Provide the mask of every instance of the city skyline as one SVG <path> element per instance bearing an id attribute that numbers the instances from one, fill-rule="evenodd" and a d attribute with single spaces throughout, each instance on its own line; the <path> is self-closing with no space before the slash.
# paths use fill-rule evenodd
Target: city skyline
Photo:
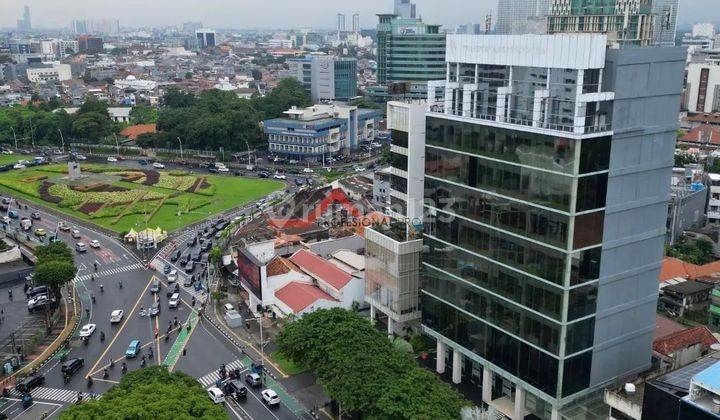
<path id="1" fill-rule="evenodd" d="M 134 0 L 130 0 L 121 4 L 107 0 L 92 1 L 86 0 L 75 0 L 59 3 L 48 0 L 28 0 L 17 3 L 0 16 L 0 27 L 14 28 L 26 5 L 30 7 L 34 28 L 68 28 L 73 19 L 119 19 L 122 27 L 138 27 L 179 25 L 183 22 L 200 20 L 207 26 L 218 28 L 247 29 L 315 27 L 321 29 L 335 29 L 337 12 L 351 16 L 357 12 L 360 16 L 362 28 L 373 28 L 377 21 L 375 14 L 392 12 L 392 0 L 369 0 L 361 4 L 347 0 L 336 1 L 330 9 L 322 0 L 309 0 L 301 4 L 280 0 L 270 0 L 264 3 L 262 8 L 254 7 L 252 3 L 241 4 L 227 0 L 209 0 L 200 7 L 187 0 L 172 1 L 160 0 L 150 3 Z M 496 0 L 470 2 L 466 0 L 450 0 L 446 2 L 435 2 L 428 0 L 417 0 L 418 15 L 430 23 L 440 24 L 450 29 L 461 24 L 483 22 L 487 13 L 492 12 L 494 23 L 496 18 Z M 680 0 L 678 26 L 683 27 L 695 22 L 720 22 L 720 10 L 714 0 Z M 278 9 L 289 13 L 277 14 Z"/>

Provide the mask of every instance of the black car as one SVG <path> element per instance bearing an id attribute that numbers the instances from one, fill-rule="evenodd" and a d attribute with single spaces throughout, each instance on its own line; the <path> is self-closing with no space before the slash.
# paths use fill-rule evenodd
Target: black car
<path id="1" fill-rule="evenodd" d="M 32 212 L 30 216 L 32 220 L 40 220 L 41 218 L 40 213 L 36 212 Z"/>
<path id="2" fill-rule="evenodd" d="M 227 380 L 223 385 L 223 390 L 226 395 L 231 395 L 236 398 L 243 398 L 247 396 L 247 389 L 244 384 L 243 384 L 238 380 Z"/>
<path id="3" fill-rule="evenodd" d="M 170 262 L 175 262 L 179 259 L 181 255 L 181 251 L 180 250 L 176 250 L 172 255 L 170 259 L 172 261 Z"/>
<path id="4" fill-rule="evenodd" d="M 188 287 L 192 286 L 195 280 L 195 276 L 194 274 L 191 276 L 184 277 L 183 286 Z"/>
<path id="5" fill-rule="evenodd" d="M 301 186 L 303 185 L 303 181 L 302 178 L 296 178 L 295 177 L 294 182 L 296 185 L 297 186 Z"/>
<path id="6" fill-rule="evenodd" d="M 194 266 L 196 264 L 192 261 L 189 261 L 185 264 L 184 269 L 184 270 L 186 273 L 190 273 L 194 270 Z"/>
<path id="7" fill-rule="evenodd" d="M 60 371 L 64 374 L 71 375 L 75 373 L 83 367 L 84 363 L 84 358 L 74 358 L 67 360 L 62 366 Z"/>
<path id="8" fill-rule="evenodd" d="M 197 245 L 198 241 L 198 237 L 196 236 L 194 236 L 191 242 L 191 246 L 193 247 Z"/>
<path id="9" fill-rule="evenodd" d="M 163 273 L 167 275 L 168 274 L 169 274 L 172 268 L 173 267 L 169 265 L 165 265 L 163 269 Z"/>
<path id="10" fill-rule="evenodd" d="M 160 303 L 158 302 L 156 302 L 152 304 L 149 310 L 149 315 L 152 317 L 158 316 L 160 313 Z"/>
<path id="11" fill-rule="evenodd" d="M 45 381 L 45 377 L 42 375 L 32 375 L 34 376 L 29 376 L 22 380 L 23 381 L 18 382 L 15 388 L 19 393 L 24 394 L 25 392 L 29 392 L 33 389 L 43 385 Z"/>
<path id="12" fill-rule="evenodd" d="M 188 253 L 189 254 L 184 254 L 180 260 L 179 259 L 179 264 L 182 265 L 183 265 L 187 264 L 190 260 L 190 254 Z"/>
<path id="13" fill-rule="evenodd" d="M 44 294 L 48 294 L 49 290 L 47 286 L 43 285 L 38 285 L 40 286 L 31 287 L 25 292 L 27 297 L 29 299 L 37 295 Z"/>
<path id="14" fill-rule="evenodd" d="M 179 293 L 180 289 L 179 284 L 175 283 L 172 285 L 174 286 L 170 286 L 167 291 L 166 294 L 167 297 L 171 297 L 174 293 Z"/>
<path id="15" fill-rule="evenodd" d="M 197 262 L 199 262 L 201 258 L 201 253 L 198 251 L 194 251 L 196 252 L 193 252 L 191 257 L 192 261 Z"/>
<path id="16" fill-rule="evenodd" d="M 209 169 L 208 167 L 208 171 L 211 173 L 219 173 L 218 169 L 214 167 L 210 167 Z"/>

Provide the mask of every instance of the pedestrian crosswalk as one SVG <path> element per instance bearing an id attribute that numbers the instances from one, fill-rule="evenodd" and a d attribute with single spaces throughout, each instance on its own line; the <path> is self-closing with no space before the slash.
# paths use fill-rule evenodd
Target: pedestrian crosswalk
<path id="1" fill-rule="evenodd" d="M 219 371 L 219 367 L 210 373 L 198 379 L 199 382 L 206 388 L 216 383 L 217 380 L 220 379 Z M 244 367 L 243 363 L 239 359 L 227 364 L 226 365 L 226 370 L 229 371 L 236 369 L 236 368 L 242 371 Z"/>
<path id="2" fill-rule="evenodd" d="M 74 279 L 74 283 L 83 282 L 90 279 L 93 274 L 95 279 L 101 278 L 107 276 L 116 275 L 121 273 L 145 268 L 143 264 L 135 263 L 137 264 L 125 265 L 116 267 L 106 270 L 100 271 L 96 273 L 89 274 L 78 276 Z"/>
<path id="3" fill-rule="evenodd" d="M 70 402 L 76 402 L 78 398 L 78 391 L 66 389 L 62 389 L 42 387 L 34 388 L 30 393 L 34 399 L 72 403 Z M 84 393 L 80 393 L 83 400 L 92 399 L 96 399 L 100 397 L 99 395 Z M 11 396 L 19 398 L 23 396 L 19 392 L 13 389 L 11 392 Z"/>

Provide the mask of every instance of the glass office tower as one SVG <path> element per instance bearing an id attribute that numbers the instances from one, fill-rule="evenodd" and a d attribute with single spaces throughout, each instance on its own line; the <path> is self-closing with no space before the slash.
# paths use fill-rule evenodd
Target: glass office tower
<path id="1" fill-rule="evenodd" d="M 679 48 L 606 49 L 606 35 L 576 34 L 523 36 L 448 36 L 446 80 L 429 83 L 429 92 L 443 91 L 439 98 L 429 98 L 425 129 L 425 219 L 421 290 L 422 329 L 437 340 L 437 372 L 444 372 L 447 363 L 452 364 L 452 380 L 473 382 L 490 408 L 508 418 L 523 418 L 528 414 L 557 419 L 572 402 L 619 378 L 638 373 L 649 367 L 650 361 L 669 186 L 685 57 Z"/>

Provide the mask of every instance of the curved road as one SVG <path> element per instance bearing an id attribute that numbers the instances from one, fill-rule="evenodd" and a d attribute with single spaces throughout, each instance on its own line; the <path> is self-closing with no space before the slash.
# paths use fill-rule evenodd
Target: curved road
<path id="1" fill-rule="evenodd" d="M 118 382 L 122 375 L 121 364 L 126 363 L 129 370 L 141 368 L 141 356 L 145 355 L 150 364 L 166 363 L 172 369 L 183 371 L 198 379 L 206 389 L 217 379 L 217 371 L 222 363 L 245 371 L 251 360 L 223 336 L 210 324 L 196 316 L 199 303 L 192 307 L 193 296 L 200 297 L 202 292 L 196 292 L 193 287 L 180 287 L 182 303 L 176 308 L 169 308 L 167 292 L 169 286 L 163 274 L 148 269 L 118 241 L 91 229 L 77 225 L 82 238 L 73 240 L 69 232 L 58 231 L 59 237 L 73 249 L 78 240 L 88 244 L 93 240 L 100 241 L 100 248 L 89 248 L 86 253 L 75 253 L 75 260 L 79 270 L 75 281 L 82 310 L 81 326 L 88 323 L 96 324 L 97 328 L 87 345 L 80 342 L 77 331 L 73 337 L 67 358 L 84 358 L 84 365 L 65 385 L 58 354 L 38 371 L 46 377 L 45 384 L 32 392 L 36 404 L 27 410 L 20 408 L 15 393 L 0 406 L 0 412 L 12 418 L 37 418 L 42 412 L 54 417 L 67 405 L 75 402 L 79 392 L 85 399 L 91 394 L 101 394 Z M 246 401 L 239 404 L 229 401 L 226 405 L 229 417 L 247 419 L 288 419 L 299 418 L 284 403 L 279 407 L 270 409 L 262 401 L 260 394 L 261 388 L 250 390 Z M 20 209 L 20 217 L 29 217 L 30 212 L 39 211 L 42 219 L 34 221 L 32 229 L 43 227 L 51 236 L 61 219 L 29 204 L 29 210 Z M 125 359 L 125 351 L 132 340 L 140 340 L 143 349 L 136 358 Z M 142 309 L 147 310 L 155 301 L 159 301 L 161 310 L 158 317 L 141 316 Z M 110 313 L 117 309 L 124 310 L 124 318 L 120 323 L 110 324 Z M 152 294 L 149 290 L 155 278 L 161 281 L 162 288 L 158 294 Z M 190 239 L 196 231 L 189 231 L 181 239 Z M 18 220 L 14 219 L 8 229 L 18 228 Z M 191 326 L 190 332 L 180 330 L 189 322 Z M 100 331 L 106 333 L 104 342 L 100 337 Z M 87 376 L 93 378 L 92 385 L 88 384 Z M 166 341 L 168 326 L 172 329 Z M 108 370 L 108 376 L 104 379 L 104 369 Z M 108 367 L 111 359 L 115 367 Z M 182 241 L 179 246 L 188 247 Z M 97 261 L 97 272 L 93 266 Z"/>

